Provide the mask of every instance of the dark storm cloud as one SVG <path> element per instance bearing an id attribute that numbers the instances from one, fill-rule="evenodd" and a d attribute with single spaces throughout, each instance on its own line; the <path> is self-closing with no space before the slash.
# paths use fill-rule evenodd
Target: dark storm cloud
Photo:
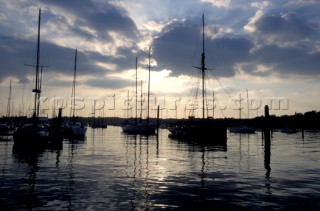
<path id="1" fill-rule="evenodd" d="M 254 45 L 252 42 L 247 39 L 243 38 L 231 38 L 225 37 L 227 38 L 218 38 L 213 40 L 209 40 L 207 46 L 207 52 L 208 68 L 213 68 L 214 75 L 217 77 L 229 77 L 234 76 L 237 69 L 234 67 L 238 64 L 246 63 L 252 59 L 252 55 L 250 51 Z M 250 69 L 247 70 L 250 71 Z"/>
<path id="2" fill-rule="evenodd" d="M 0 82 L 1 82 L 7 77 L 12 76 L 16 77 L 23 83 L 27 81 L 26 75 L 27 77 L 27 75 L 24 71 L 25 68 L 23 64 L 25 63 L 23 55 L 27 55 L 27 54 L 29 50 L 30 43 L 28 43 L 18 39 L 14 39 L 9 37 L 4 36 L 0 36 L 0 53 L 1 57 L 0 68 L 1 73 L 0 78 Z"/>
<path id="3" fill-rule="evenodd" d="M 293 41 L 299 41 L 302 39 L 308 38 L 310 36 L 314 33 L 314 28 L 306 22 L 298 18 L 296 13 L 287 13 L 280 15 L 266 15 L 261 18 L 254 24 L 255 32 L 259 37 L 268 39 L 274 41 L 286 41 L 284 42 Z"/>
<path id="4" fill-rule="evenodd" d="M 319 53 L 313 53 L 315 48 L 313 39 L 319 34 L 319 29 L 317 29 L 306 20 L 300 18 L 294 13 L 287 13 L 276 16 L 266 15 L 262 17 L 253 24 L 255 30 L 251 37 L 247 38 L 228 34 L 212 39 L 205 38 L 207 68 L 213 68 L 213 74 L 217 77 L 233 77 L 241 65 L 241 70 L 253 75 L 268 76 L 270 73 L 311 75 L 316 75 L 320 74 L 319 66 L 320 60 Z M 190 23 L 184 22 L 179 24 L 175 23 L 167 26 L 159 36 L 153 42 L 154 47 L 153 54 L 158 63 L 158 68 L 172 70 L 172 75 L 191 74 L 191 66 L 200 66 L 201 43 L 195 44 L 199 39 L 199 27 L 192 26 Z M 271 69 L 269 73 L 259 71 L 261 65 Z M 195 55 L 195 46 L 199 49 Z M 308 42 L 301 42 L 306 39 Z M 287 43 L 286 46 L 281 44 Z"/>
<path id="5" fill-rule="evenodd" d="M 127 38 L 137 39 L 138 32 L 134 23 L 122 9 L 114 7 L 108 3 L 98 4 L 86 0 L 77 2 L 74 1 L 46 0 L 42 2 L 47 5 L 42 11 L 42 21 L 41 25 L 51 25 L 56 29 L 57 37 L 62 32 L 71 35 L 76 39 L 80 37 L 86 40 L 102 39 L 106 41 L 112 40 L 108 33 L 112 31 L 116 32 Z M 10 76 L 18 78 L 21 83 L 28 82 L 27 76 L 34 74 L 34 68 L 24 66 L 25 63 L 34 65 L 36 54 L 36 43 L 22 38 L 11 37 L 3 35 L 0 41 L 1 68 L 0 81 Z M 118 48 L 116 55 L 103 55 L 99 52 L 78 50 L 77 73 L 82 76 L 87 75 L 94 77 L 98 77 L 106 74 L 109 70 L 98 65 L 97 62 L 106 63 L 115 65 L 118 71 L 134 67 L 133 63 L 136 56 L 133 51 L 137 52 L 137 46 L 133 45 L 133 48 Z M 73 73 L 75 49 L 58 45 L 53 43 L 41 41 L 40 59 L 41 65 L 50 66 L 50 71 L 56 73 L 62 73 L 72 76 Z M 83 27 L 93 28 L 98 34 L 98 38 L 88 31 L 83 29 Z M 70 23 L 67 16 L 71 14 L 76 17 L 75 22 Z"/>
<path id="6" fill-rule="evenodd" d="M 273 69 L 273 72 L 277 72 L 281 74 L 320 75 L 320 54 L 318 50 L 316 50 L 316 43 L 320 34 L 319 26 L 313 24 L 301 18 L 295 13 L 287 13 L 276 15 L 264 15 L 258 20 L 253 25 L 255 29 L 254 34 L 255 38 L 259 41 L 262 47 L 252 53 L 252 62 L 258 64 L 262 64 Z M 263 40 L 267 40 L 265 46 Z"/>
<path id="7" fill-rule="evenodd" d="M 201 57 L 201 41 L 197 43 L 199 40 L 199 27 L 194 27 L 184 23 L 168 30 L 154 40 L 153 46 L 154 46 L 153 54 L 158 63 L 158 68 L 163 69 L 163 68 L 173 70 L 172 74 L 175 75 L 188 74 L 193 66 L 199 66 Z M 216 39 L 206 39 L 205 43 L 206 53 L 207 51 L 206 58 L 207 67 L 215 69 L 215 75 L 219 77 L 229 77 L 235 75 L 234 64 L 244 62 L 250 60 L 250 49 L 254 46 L 249 40 L 241 38 L 218 38 Z"/>
<path id="8" fill-rule="evenodd" d="M 27 82 L 26 76 L 29 74 L 34 74 L 32 68 L 24 66 L 24 64 L 35 65 L 36 59 L 36 43 L 18 39 L 7 37 L 1 37 L 0 42 L 0 51 L 1 59 L 0 68 L 1 72 L 0 79 L 1 81 L 5 78 L 10 76 L 19 78 L 20 82 Z M 50 43 L 45 42 L 41 43 L 40 52 L 40 65 L 50 66 L 51 71 L 58 73 L 62 73 L 71 75 L 73 74 L 75 53 L 75 49 L 67 48 L 63 47 Z M 95 65 L 95 61 L 80 50 L 78 50 L 77 72 L 82 75 L 95 75 L 104 74 L 106 70 L 99 67 L 100 66 Z"/>
<path id="9" fill-rule="evenodd" d="M 311 75 L 320 75 L 320 53 L 310 53 L 303 50 L 304 49 L 290 47 L 286 48 L 282 48 L 277 46 L 267 46 L 262 48 L 255 52 L 255 56 L 257 63 L 263 64 L 267 66 L 272 68 L 274 72 L 278 72 L 278 73 L 287 75 L 288 74 Z"/>
<path id="10" fill-rule="evenodd" d="M 98 33 L 98 37 L 105 39 L 110 39 L 109 32 L 116 32 L 124 36 L 134 40 L 138 38 L 139 33 L 133 20 L 127 15 L 126 11 L 107 2 L 100 3 L 89 0 L 74 1 L 56 0 L 44 0 L 43 2 L 46 4 L 58 7 L 60 9 L 65 12 L 66 16 L 69 13 L 73 14 L 76 18 L 74 33 L 79 30 L 79 26 L 84 26 L 89 27 L 93 29 Z M 64 14 L 60 15 L 64 16 Z"/>
<path id="11" fill-rule="evenodd" d="M 185 73 L 189 70 L 192 65 L 192 56 L 195 51 L 195 46 L 197 38 L 197 28 L 193 27 L 187 23 L 182 23 L 177 25 L 169 26 L 163 30 L 164 32 L 154 39 L 152 51 L 153 51 L 153 57 L 157 60 L 159 69 L 168 69 L 173 70 L 173 75 L 179 75 Z"/>

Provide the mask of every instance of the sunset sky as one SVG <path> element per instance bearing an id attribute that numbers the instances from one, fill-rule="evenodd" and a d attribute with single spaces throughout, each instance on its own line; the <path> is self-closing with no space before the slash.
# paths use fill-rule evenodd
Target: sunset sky
<path id="1" fill-rule="evenodd" d="M 63 99 L 64 115 L 69 115 L 69 101 L 71 94 L 75 49 L 78 49 L 76 96 L 84 100 L 80 102 L 84 108 L 76 112 L 80 116 L 91 116 L 93 105 L 96 105 L 97 115 L 126 117 L 134 115 L 134 111 L 126 112 L 126 108 L 135 107 L 135 62 L 138 57 L 138 101 L 142 90 L 145 110 L 148 73 L 148 51 L 151 46 L 151 116 L 155 116 L 155 108 L 160 105 L 162 118 L 187 117 L 194 107 L 194 115 L 201 116 L 201 89 L 197 91 L 196 86 L 200 85 L 199 72 L 194 66 L 199 66 L 201 57 L 201 19 L 203 13 L 205 18 L 205 34 L 206 70 L 206 99 L 209 117 L 213 115 L 212 107 L 214 94 L 214 118 L 239 117 L 239 107 L 242 107 L 241 118 L 253 117 L 263 114 L 263 106 L 267 104 L 271 106 L 270 114 L 281 115 L 320 109 L 320 0 L 281 0 L 259 1 L 237 0 L 69 0 L 0 0 L 0 65 L 1 115 L 6 115 L 10 80 L 12 80 L 12 115 L 30 115 L 33 107 L 33 97 L 31 91 L 34 86 L 35 68 L 23 64 L 36 65 L 36 48 L 38 13 L 41 7 L 41 49 L 40 64 L 44 66 L 42 82 L 42 96 L 47 99 L 41 107 L 51 118 L 54 105 L 62 105 L 58 99 Z M 194 94 L 198 93 L 197 101 Z"/>

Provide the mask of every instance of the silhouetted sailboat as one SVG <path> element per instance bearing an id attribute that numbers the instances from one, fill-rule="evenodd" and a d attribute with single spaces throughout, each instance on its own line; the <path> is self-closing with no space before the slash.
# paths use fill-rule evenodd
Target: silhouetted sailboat
<path id="1" fill-rule="evenodd" d="M 234 133 L 246 133 L 250 134 L 251 133 L 255 133 L 256 129 L 256 128 L 251 127 L 247 126 L 243 123 L 238 123 L 236 124 L 232 124 L 228 126 L 228 128 L 229 132 Z M 242 106 L 241 105 L 242 100 L 241 97 L 241 92 L 239 95 L 239 119 L 241 119 Z M 248 111 L 247 113 L 249 119 L 249 107 L 248 98 L 249 100 L 248 93 L 248 89 L 247 92 L 247 97 Z"/>
<path id="2" fill-rule="evenodd" d="M 71 111 L 70 120 L 68 124 L 64 126 L 63 131 L 63 135 L 65 138 L 74 139 L 82 139 L 86 136 L 85 135 L 87 128 L 79 122 L 75 116 L 75 107 L 76 91 L 75 93 L 76 87 L 76 79 L 77 59 L 77 50 L 76 48 L 75 52 L 74 71 L 73 80 L 71 100 L 72 100 Z"/>
<path id="3" fill-rule="evenodd" d="M 193 116 L 186 121 L 181 121 L 169 129 L 170 132 L 169 137 L 175 138 L 190 139 L 194 141 L 224 144 L 226 143 L 226 131 L 227 129 L 225 125 L 221 122 L 210 119 L 205 118 L 205 72 L 207 69 L 205 65 L 205 40 L 204 31 L 205 27 L 204 20 L 204 14 L 202 17 L 202 46 L 201 63 L 200 67 L 193 66 L 201 71 L 202 87 L 202 119 L 197 119 Z"/>
<path id="4" fill-rule="evenodd" d="M 107 124 L 104 120 L 104 117 L 100 118 L 97 118 L 96 115 L 96 102 L 94 99 L 93 110 L 92 115 L 93 115 L 92 119 L 91 128 L 103 128 L 101 129 L 107 128 Z"/>
<path id="5" fill-rule="evenodd" d="M 151 46 L 149 50 L 149 54 L 148 75 L 148 90 L 147 109 L 147 116 L 146 120 L 142 120 L 138 123 L 137 112 L 137 58 L 136 61 L 136 87 L 135 92 L 136 96 L 135 107 L 135 119 L 133 120 L 127 120 L 127 122 L 121 126 L 122 130 L 125 133 L 138 134 L 155 134 L 156 129 L 156 125 L 152 124 L 149 119 L 150 103 L 150 72 L 151 66 L 150 62 L 151 58 Z"/>
<path id="6" fill-rule="evenodd" d="M 30 122 L 21 126 L 14 132 L 13 137 L 15 145 L 21 145 L 25 147 L 29 147 L 33 148 L 44 147 L 48 145 L 49 139 L 49 129 L 43 125 L 39 119 L 40 102 L 41 86 L 41 80 L 39 76 L 40 70 L 39 71 L 40 65 L 40 33 L 41 13 L 41 9 L 39 9 L 38 27 L 37 46 L 37 54 L 36 71 L 35 86 L 32 91 L 35 97 L 34 100 L 34 112 Z"/>

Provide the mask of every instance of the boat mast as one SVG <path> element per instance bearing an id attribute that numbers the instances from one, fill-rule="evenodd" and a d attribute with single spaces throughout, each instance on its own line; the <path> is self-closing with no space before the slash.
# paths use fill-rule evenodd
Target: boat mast
<path id="1" fill-rule="evenodd" d="M 76 67 L 77 63 L 77 49 L 75 49 L 75 53 L 74 68 L 73 82 L 72 91 L 72 99 L 73 103 L 71 108 L 72 116 L 71 114 L 73 122 L 74 124 L 75 122 L 75 98 L 76 94 L 75 94 L 76 78 L 76 69 L 77 65 Z"/>
<path id="2" fill-rule="evenodd" d="M 138 59 L 136 56 L 136 79 L 135 84 L 136 82 L 135 86 L 136 84 L 135 95 L 135 105 L 136 103 L 135 110 L 135 123 L 137 126 L 137 113 L 138 99 L 138 94 L 137 90 L 138 92 L 137 88 L 138 84 L 137 83 L 137 71 L 138 67 L 137 69 L 138 63 L 137 65 L 138 61 Z"/>
<path id="3" fill-rule="evenodd" d="M 201 67 L 194 67 L 200 70 L 201 70 L 202 74 L 202 118 L 204 121 L 205 117 L 205 70 L 207 70 L 207 68 L 205 66 L 205 47 L 204 30 L 205 26 L 204 21 L 204 13 L 202 16 L 202 46 L 201 63 Z"/>
<path id="4" fill-rule="evenodd" d="M 151 58 L 151 47 L 149 47 L 149 56 L 148 71 L 149 72 L 148 79 L 148 92 L 147 107 L 147 123 L 149 123 L 149 111 L 150 101 L 149 103 L 150 99 L 150 72 L 151 66 L 150 62 Z"/>
<path id="5" fill-rule="evenodd" d="M 202 49 L 203 49 L 201 57 L 201 63 L 202 79 L 202 108 L 203 106 L 202 115 L 203 120 L 205 117 L 205 82 L 204 84 L 205 76 L 205 69 L 206 71 L 205 62 L 205 49 L 204 32 L 204 15 L 203 13 L 202 20 L 203 25 L 202 29 L 203 27 L 202 33 L 203 31 L 202 36 L 202 41 L 203 39 L 202 45 Z"/>
<path id="6" fill-rule="evenodd" d="M 41 9 L 39 9 L 38 26 L 37 46 L 37 50 L 36 67 L 36 73 L 35 88 L 31 91 L 34 93 L 35 93 L 34 107 L 34 111 L 35 117 L 38 117 L 39 115 L 39 104 L 38 102 L 40 97 L 41 89 L 40 91 L 39 76 L 39 70 L 40 64 L 39 66 L 40 60 L 40 31 L 41 13 Z"/>

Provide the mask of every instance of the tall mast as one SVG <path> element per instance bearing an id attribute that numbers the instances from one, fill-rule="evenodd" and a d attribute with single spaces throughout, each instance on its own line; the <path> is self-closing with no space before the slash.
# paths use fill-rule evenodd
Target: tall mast
<path id="1" fill-rule="evenodd" d="M 205 41 L 204 30 L 205 26 L 204 19 L 204 13 L 202 16 L 202 46 L 201 63 L 201 67 L 194 67 L 200 70 L 201 70 L 202 74 L 202 118 L 204 121 L 205 117 L 205 70 L 207 70 L 207 68 L 205 66 Z"/>
<path id="2" fill-rule="evenodd" d="M 39 9 L 38 26 L 37 46 L 37 50 L 36 67 L 36 73 L 35 88 L 31 91 L 35 93 L 34 106 L 35 117 L 38 117 L 39 115 L 39 104 L 38 102 L 40 97 L 41 89 L 40 91 L 39 76 L 40 58 L 40 32 L 41 14 L 41 9 Z"/>
<path id="3" fill-rule="evenodd" d="M 205 69 L 206 71 L 205 62 L 205 48 L 204 31 L 204 15 L 203 13 L 202 20 L 203 25 L 202 29 L 203 27 L 202 34 L 202 41 L 203 39 L 202 46 L 202 50 L 203 48 L 201 59 L 201 63 L 202 79 L 202 106 L 203 108 L 202 113 L 202 117 L 204 120 L 205 116 L 205 82 L 204 84 L 205 76 Z"/>
<path id="4" fill-rule="evenodd" d="M 135 84 L 136 82 L 135 86 L 136 84 L 135 95 L 135 124 L 137 124 L 137 113 L 138 99 L 138 95 L 137 90 L 138 92 L 137 88 L 138 84 L 137 83 L 137 71 L 138 67 L 137 69 L 138 63 L 138 59 L 136 56 L 136 77 Z"/>
<path id="5" fill-rule="evenodd" d="M 151 66 L 150 62 L 151 58 L 151 47 L 149 47 L 149 56 L 148 71 L 149 72 L 148 79 L 148 92 L 147 107 L 147 123 L 149 123 L 149 110 L 150 102 L 149 104 L 150 98 L 150 72 Z"/>
<path id="6" fill-rule="evenodd" d="M 75 49 L 75 53 L 74 68 L 73 82 L 72 91 L 72 96 L 73 104 L 71 109 L 73 121 L 74 121 L 75 115 L 75 98 L 76 94 L 75 93 L 76 80 L 76 76 L 77 60 L 77 49 Z"/>

